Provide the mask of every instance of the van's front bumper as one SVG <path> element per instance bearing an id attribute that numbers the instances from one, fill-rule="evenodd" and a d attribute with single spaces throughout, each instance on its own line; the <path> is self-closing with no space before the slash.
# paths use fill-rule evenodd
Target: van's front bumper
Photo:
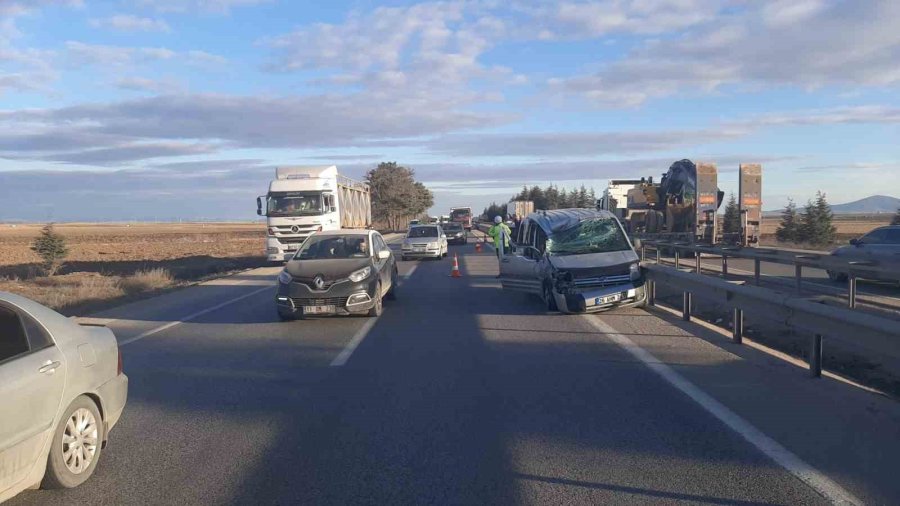
<path id="1" fill-rule="evenodd" d="M 642 280 L 638 282 L 585 290 L 573 293 L 560 294 L 554 289 L 552 294 L 560 311 L 568 313 L 588 313 L 599 312 L 615 308 L 624 307 L 643 306 L 647 300 L 646 288 Z M 612 302 L 604 302 L 604 299 L 615 295 L 619 293 L 619 300 Z"/>

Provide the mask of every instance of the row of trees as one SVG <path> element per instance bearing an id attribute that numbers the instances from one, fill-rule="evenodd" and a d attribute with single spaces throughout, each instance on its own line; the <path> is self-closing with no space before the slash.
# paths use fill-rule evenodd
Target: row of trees
<path id="1" fill-rule="evenodd" d="M 814 200 L 809 200 L 800 213 L 796 205 L 791 198 L 782 213 L 780 223 L 776 233 L 776 239 L 780 242 L 807 243 L 814 245 L 824 245 L 834 242 L 837 228 L 833 225 L 833 214 L 824 192 L 818 191 Z"/>
<path id="2" fill-rule="evenodd" d="M 510 201 L 516 200 L 533 201 L 535 209 L 549 210 L 571 208 L 594 208 L 596 204 L 596 194 L 594 188 L 588 188 L 583 185 L 577 188 L 570 190 L 551 184 L 544 188 L 535 185 L 531 187 L 524 186 L 519 193 L 511 197 Z M 505 216 L 506 212 L 506 204 L 493 202 L 488 207 L 484 208 L 482 215 L 488 219 L 498 215 Z"/>
<path id="3" fill-rule="evenodd" d="M 373 221 L 381 228 L 396 230 L 404 229 L 409 220 L 419 217 L 433 205 L 434 201 L 432 192 L 414 178 L 415 170 L 399 165 L 395 162 L 383 162 L 367 173 L 366 179 L 370 186 L 371 193 Z"/>

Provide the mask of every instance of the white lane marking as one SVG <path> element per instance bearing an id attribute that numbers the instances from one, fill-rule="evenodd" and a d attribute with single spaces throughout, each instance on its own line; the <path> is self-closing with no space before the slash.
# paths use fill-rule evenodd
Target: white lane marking
<path id="1" fill-rule="evenodd" d="M 353 353 L 359 345 L 362 342 L 376 322 L 378 318 L 370 318 L 355 334 L 338 356 L 336 356 L 330 364 L 330 366 L 341 366 L 345 365 Z"/>
<path id="2" fill-rule="evenodd" d="M 823 496 L 833 504 L 846 505 L 864 504 L 860 500 L 829 478 L 802 460 L 797 456 L 703 391 L 627 337 L 619 333 L 612 327 L 595 316 L 584 315 L 586 320 L 627 352 L 639 360 L 674 387 L 681 391 L 703 408 L 745 439 L 775 462 Z"/>
<path id="3" fill-rule="evenodd" d="M 418 264 L 413 264 L 407 272 L 407 273 L 403 275 L 404 280 L 405 279 L 409 279 L 418 267 Z"/>
<path id="4" fill-rule="evenodd" d="M 186 316 L 177 321 L 173 321 L 146 331 L 134 337 L 119 342 L 120 347 L 134 342 L 192 320 L 216 310 L 255 295 L 264 291 L 273 289 L 275 285 L 269 285 L 232 299 L 226 301 Z"/>

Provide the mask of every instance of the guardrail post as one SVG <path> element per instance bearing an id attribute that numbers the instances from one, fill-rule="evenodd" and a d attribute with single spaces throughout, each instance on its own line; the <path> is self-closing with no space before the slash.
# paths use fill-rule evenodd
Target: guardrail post
<path id="1" fill-rule="evenodd" d="M 643 262 L 645 261 L 646 253 L 646 249 L 644 245 L 642 243 L 640 250 L 640 261 Z"/>
<path id="2" fill-rule="evenodd" d="M 755 283 L 758 287 L 760 285 L 761 277 L 761 263 L 760 259 L 756 258 L 758 259 L 754 259 L 754 275 Z"/>
<path id="3" fill-rule="evenodd" d="M 680 256 L 679 251 L 676 247 L 674 250 L 674 256 L 675 268 L 679 270 L 680 264 Z"/>
<path id="4" fill-rule="evenodd" d="M 696 267 L 696 271 L 697 275 L 702 273 L 701 266 L 701 253 L 699 252 L 695 252 Z"/>
<path id="5" fill-rule="evenodd" d="M 821 334 L 815 334 L 811 340 L 811 345 L 809 363 L 810 377 L 817 378 L 821 377 L 822 369 L 822 362 L 823 340 Z"/>
<path id="6" fill-rule="evenodd" d="M 653 306 L 655 305 L 656 291 L 656 283 L 652 280 L 648 280 L 645 285 L 647 292 L 648 305 Z"/>
<path id="7" fill-rule="evenodd" d="M 660 264 L 661 258 L 661 254 L 660 249 L 658 245 L 655 246 L 656 260 L 656 264 Z"/>
<path id="8" fill-rule="evenodd" d="M 743 311 L 739 308 L 735 307 L 733 310 L 732 327 L 733 327 L 732 332 L 733 342 L 736 344 L 742 344 L 743 330 Z"/>
<path id="9" fill-rule="evenodd" d="M 691 317 L 691 311 L 692 293 L 685 291 L 683 294 L 683 309 L 682 320 L 686 321 L 690 321 Z"/>
<path id="10" fill-rule="evenodd" d="M 802 267 L 800 264 L 796 264 L 795 267 L 796 287 L 796 291 L 798 295 L 802 294 Z"/>
<path id="11" fill-rule="evenodd" d="M 848 305 L 850 309 L 854 309 L 856 306 L 857 284 L 857 277 L 851 273 L 848 274 Z"/>
<path id="12" fill-rule="evenodd" d="M 722 272 L 723 278 L 727 278 L 728 272 L 728 264 L 727 255 L 723 254 L 722 257 Z"/>

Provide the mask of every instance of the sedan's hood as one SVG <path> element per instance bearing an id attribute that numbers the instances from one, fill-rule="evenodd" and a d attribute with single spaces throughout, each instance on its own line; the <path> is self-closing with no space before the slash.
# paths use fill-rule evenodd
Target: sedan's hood
<path id="1" fill-rule="evenodd" d="M 352 258 L 348 259 L 310 260 L 292 260 L 287 263 L 286 269 L 294 278 L 307 280 L 312 279 L 317 275 L 322 275 L 325 281 L 332 281 L 345 278 L 355 271 L 372 264 L 371 258 Z"/>
<path id="2" fill-rule="evenodd" d="M 624 250 L 622 251 L 576 255 L 550 256 L 549 259 L 552 265 L 557 269 L 571 272 L 574 277 L 589 277 L 616 274 L 627 273 L 630 264 L 637 262 L 639 258 L 633 250 Z"/>

